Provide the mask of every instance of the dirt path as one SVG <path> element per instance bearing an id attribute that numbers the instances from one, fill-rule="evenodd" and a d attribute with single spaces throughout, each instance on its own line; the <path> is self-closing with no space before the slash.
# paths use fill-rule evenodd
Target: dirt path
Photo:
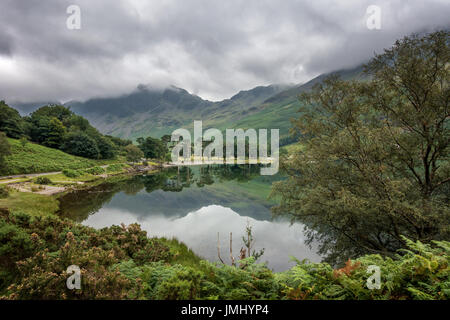
<path id="1" fill-rule="evenodd" d="M 63 192 L 67 189 L 65 187 L 47 186 L 41 186 L 42 189 L 35 191 L 32 190 L 31 187 L 23 185 L 11 185 L 12 188 L 20 192 L 25 192 L 37 194 L 46 195 L 51 195 Z"/>
<path id="2" fill-rule="evenodd" d="M 24 178 L 32 178 L 36 177 L 49 175 L 58 174 L 62 173 L 62 171 L 59 171 L 55 172 L 37 173 L 30 174 L 26 174 L 12 175 L 4 176 L 0 177 L 0 183 L 5 183 L 4 181 L 18 180 Z M 8 180 L 2 180 L 4 179 L 10 179 Z"/>
<path id="3" fill-rule="evenodd" d="M 49 175 L 58 174 L 62 173 L 62 171 L 58 171 L 60 172 L 53 172 L 41 173 L 29 174 L 13 175 L 0 177 L 0 184 L 9 184 L 17 182 L 21 182 L 24 179 L 29 179 L 37 177 Z M 6 180 L 1 180 L 4 179 Z"/>
<path id="4" fill-rule="evenodd" d="M 54 172 L 38 173 L 24 174 L 14 175 L 0 176 L 0 184 L 8 184 L 20 181 L 25 178 L 33 178 L 43 176 L 60 174 L 63 172 L 61 171 L 58 171 Z M 103 165 L 99 167 L 106 168 L 110 166 L 111 165 Z"/>
<path id="5" fill-rule="evenodd" d="M 37 188 L 33 186 L 32 179 L 36 177 L 52 175 L 61 174 L 63 171 L 57 171 L 55 172 L 38 173 L 28 174 L 12 175 L 0 177 L 0 185 L 7 185 L 11 188 L 16 190 L 20 192 L 31 192 L 36 194 L 47 195 L 52 195 L 57 194 L 63 192 L 67 190 L 67 186 L 61 186 L 41 185 Z M 109 174 L 105 173 L 97 176 L 100 178 L 106 178 L 113 174 Z M 152 166 L 146 166 L 144 171 L 150 171 L 156 168 Z M 76 181 L 72 181 L 72 183 L 77 184 L 84 184 L 84 182 Z M 106 169 L 111 165 L 104 165 L 99 167 Z M 62 183 L 65 181 L 58 181 L 54 180 L 53 183 Z M 134 172 L 140 172 L 139 170 Z"/>

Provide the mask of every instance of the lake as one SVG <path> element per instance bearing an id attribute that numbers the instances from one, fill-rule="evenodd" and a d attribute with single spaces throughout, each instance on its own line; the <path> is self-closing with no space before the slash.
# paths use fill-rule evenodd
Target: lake
<path id="1" fill-rule="evenodd" d="M 198 166 L 171 168 L 155 173 L 130 177 L 115 178 L 88 190 L 76 191 L 60 197 L 60 215 L 74 220 L 95 228 L 101 228 L 113 225 L 139 223 L 150 237 L 174 237 L 183 242 L 201 257 L 210 261 L 218 261 L 217 248 L 217 238 L 219 233 L 221 256 L 226 263 L 230 263 L 229 246 L 230 231 L 233 235 L 233 255 L 238 259 L 240 248 L 244 246 L 242 239 L 248 223 L 252 228 L 255 250 L 266 249 L 259 262 L 267 262 L 269 267 L 275 271 L 283 271 L 296 264 L 289 258 L 292 256 L 300 260 L 305 259 L 316 262 L 321 260 L 314 243 L 310 248 L 306 243 L 302 225 L 298 223 L 291 225 L 289 221 L 278 218 L 272 219 L 270 208 L 277 202 L 268 199 L 272 183 L 283 178 L 279 176 L 260 176 L 258 166 L 243 165 L 239 166 L 217 166 Z"/>

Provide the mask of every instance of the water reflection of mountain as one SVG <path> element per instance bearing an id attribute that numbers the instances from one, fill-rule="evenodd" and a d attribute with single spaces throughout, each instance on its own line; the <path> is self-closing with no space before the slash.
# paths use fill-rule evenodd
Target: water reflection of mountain
<path id="1" fill-rule="evenodd" d="M 245 234 L 245 228 L 249 223 L 252 227 L 252 233 L 254 237 L 254 250 L 265 249 L 263 257 L 258 262 L 268 262 L 268 266 L 276 271 L 283 271 L 293 266 L 295 262 L 289 260 L 292 255 L 300 260 L 305 259 L 318 262 L 322 259 L 316 253 L 317 249 L 315 245 L 310 248 L 306 243 L 306 238 L 303 232 L 303 226 L 299 224 L 291 225 L 289 221 L 262 221 L 253 219 L 234 212 L 232 209 L 216 205 L 211 205 L 192 212 L 180 218 L 174 218 L 155 214 L 139 217 L 127 210 L 104 207 L 98 212 L 88 217 L 82 224 L 98 229 L 123 223 L 127 225 L 138 222 L 143 230 L 147 231 L 148 237 L 163 237 L 170 238 L 174 237 L 183 242 L 199 256 L 210 261 L 218 261 L 217 250 L 217 241 L 224 250 L 222 258 L 227 264 L 231 264 L 229 257 L 225 252 L 229 247 L 229 233 L 232 232 L 234 241 L 234 249 L 238 250 L 242 245 L 241 239 Z"/>
<path id="2" fill-rule="evenodd" d="M 181 217 L 191 212 L 213 204 L 230 208 L 242 215 L 252 217 L 258 220 L 270 220 L 270 208 L 272 204 L 266 199 L 273 179 L 277 181 L 277 177 L 265 177 L 259 175 L 259 166 L 243 166 L 212 166 L 172 168 L 156 174 L 137 176 L 112 183 L 109 182 L 90 189 L 71 193 L 60 198 L 61 208 L 60 214 L 78 221 L 82 221 L 103 207 L 127 210 L 140 217 L 156 214 L 171 217 Z"/>

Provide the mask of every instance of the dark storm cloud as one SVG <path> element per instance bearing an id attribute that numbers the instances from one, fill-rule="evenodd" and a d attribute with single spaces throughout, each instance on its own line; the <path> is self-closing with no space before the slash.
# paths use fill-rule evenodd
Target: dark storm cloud
<path id="1" fill-rule="evenodd" d="M 0 97 L 9 100 L 55 100 L 82 99 L 94 96 L 117 95 L 131 90 L 141 83 L 148 83 L 155 87 L 173 84 L 210 99 L 226 98 L 240 90 L 264 84 L 287 82 L 303 82 L 320 73 L 352 66 L 364 62 L 376 52 L 391 45 L 396 39 L 413 32 L 428 31 L 448 26 L 449 2 L 445 0 L 414 1 L 357 1 L 233 0 L 223 1 L 213 0 L 119 1 L 97 0 L 0 0 Z M 366 26 L 366 8 L 372 4 L 380 6 L 382 10 L 381 30 L 368 30 Z M 66 29 L 67 7 L 73 3 L 81 7 L 81 30 Z"/>
<path id="2" fill-rule="evenodd" d="M 0 55 L 10 55 L 11 53 L 12 47 L 11 49 L 12 44 L 12 40 L 10 36 L 6 34 L 1 30 L 0 31 Z"/>

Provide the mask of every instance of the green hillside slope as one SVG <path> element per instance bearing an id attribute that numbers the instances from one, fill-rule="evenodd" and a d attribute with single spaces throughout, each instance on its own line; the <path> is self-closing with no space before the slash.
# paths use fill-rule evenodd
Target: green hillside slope
<path id="1" fill-rule="evenodd" d="M 59 150 L 45 147 L 40 145 L 29 142 L 23 147 L 19 140 L 11 139 L 7 139 L 11 147 L 11 155 L 5 158 L 7 171 L 0 172 L 0 175 L 14 175 L 26 173 L 37 173 L 59 171 L 65 169 L 81 169 L 114 162 L 114 160 L 92 160 L 80 157 L 70 155 Z"/>
<path id="2" fill-rule="evenodd" d="M 233 123 L 242 118 L 258 111 L 257 106 L 261 105 L 265 100 L 291 87 L 287 85 L 278 85 L 262 86 L 240 92 L 231 98 L 218 102 L 207 101 L 189 93 L 185 90 L 174 86 L 162 90 L 140 85 L 135 91 L 129 94 L 113 98 L 92 99 L 85 102 L 79 102 L 73 101 L 66 104 L 75 112 L 84 116 L 97 128 L 101 131 L 111 135 L 133 139 L 142 136 L 149 136 L 160 137 L 165 134 L 169 134 L 176 129 L 182 127 L 188 129 L 192 128 L 194 120 L 203 120 L 205 127 L 222 127 L 226 124 Z"/>

